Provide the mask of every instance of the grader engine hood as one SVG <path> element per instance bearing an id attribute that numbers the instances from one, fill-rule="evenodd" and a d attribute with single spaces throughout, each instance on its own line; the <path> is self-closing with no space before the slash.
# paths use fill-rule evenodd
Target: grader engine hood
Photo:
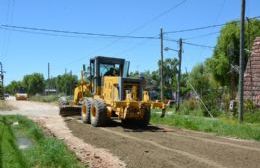
<path id="1" fill-rule="evenodd" d="M 115 111 L 120 111 L 120 113 L 118 113 L 119 117 L 119 118 L 126 119 L 141 119 L 143 118 L 146 111 L 150 111 L 151 108 L 156 108 L 165 109 L 165 105 L 163 103 L 159 102 L 152 102 L 150 101 L 148 92 L 147 92 L 143 90 L 144 84 L 144 79 L 142 78 L 127 78 L 119 77 L 105 76 L 103 80 L 103 86 L 102 90 L 103 94 L 103 97 L 106 103 L 107 104 L 113 107 Z"/>
<path id="2" fill-rule="evenodd" d="M 142 101 L 143 85 L 144 80 L 140 78 L 141 79 L 129 78 L 117 77 L 109 76 L 105 76 L 103 82 L 103 95 L 108 104 L 113 104 L 114 101 L 125 101 L 126 99 L 130 99 L 133 101 Z M 131 94 L 131 99 L 129 96 L 127 97 L 128 94 Z"/>

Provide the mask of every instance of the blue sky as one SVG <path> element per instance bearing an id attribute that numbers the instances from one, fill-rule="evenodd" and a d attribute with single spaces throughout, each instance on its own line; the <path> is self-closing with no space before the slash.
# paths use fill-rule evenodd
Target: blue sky
<path id="1" fill-rule="evenodd" d="M 181 2 L 183 0 L 0 0 L 0 24 L 7 24 L 11 25 L 43 28 L 85 32 L 125 35 L 142 36 L 159 36 L 161 26 L 166 31 L 172 31 L 197 27 L 223 23 L 240 17 L 240 0 L 188 0 L 178 7 L 165 14 L 158 17 L 163 12 Z M 93 37 L 74 37 L 52 36 L 44 34 L 36 34 L 25 32 L 9 31 L 0 29 L 0 60 L 3 64 L 6 72 L 5 79 L 6 84 L 13 80 L 21 80 L 24 75 L 36 72 L 43 73 L 47 78 L 47 65 L 50 61 L 51 69 L 51 77 L 64 73 L 65 69 L 78 75 L 83 64 L 88 64 L 89 58 L 98 55 L 106 56 L 121 57 L 131 61 L 131 71 L 136 70 L 142 71 L 147 70 L 155 70 L 157 67 L 157 62 L 160 57 L 160 40 L 134 39 L 121 39 Z M 191 32 L 169 34 L 165 37 L 174 39 L 185 38 L 190 42 L 212 46 L 215 46 L 218 35 L 219 28 L 213 28 L 204 30 Z M 182 68 L 190 71 L 194 65 L 202 62 L 212 55 L 212 49 L 184 45 L 183 63 Z M 260 15 L 260 0 L 247 0 L 246 16 L 251 17 Z M 164 45 L 174 49 L 178 49 L 177 42 L 165 42 Z M 164 52 L 165 58 L 176 57 L 177 55 L 174 51 Z M 187 39 L 208 33 L 214 33 L 206 37 Z"/>

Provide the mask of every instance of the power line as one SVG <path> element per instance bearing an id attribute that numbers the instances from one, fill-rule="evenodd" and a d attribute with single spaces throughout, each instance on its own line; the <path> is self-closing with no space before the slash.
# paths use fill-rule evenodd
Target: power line
<path id="1" fill-rule="evenodd" d="M 202 44 L 187 42 L 188 41 L 184 41 L 181 43 L 189 45 L 203 48 L 214 49 L 215 47 Z M 179 43 L 179 41 L 175 39 L 170 39 L 168 38 L 163 40 L 168 41 L 175 42 Z"/>
<path id="2" fill-rule="evenodd" d="M 211 46 L 200 44 L 194 43 L 186 42 L 185 41 L 182 43 L 189 45 L 199 47 L 206 48 L 213 49 L 216 48 Z"/>
<path id="3" fill-rule="evenodd" d="M 137 27 L 127 34 L 128 35 L 133 33 L 139 30 L 144 28 L 145 27 L 150 23 L 155 21 L 167 14 L 174 10 L 186 2 L 188 0 L 182 0 L 181 2 L 175 5 L 174 5 L 168 9 L 162 12 L 148 21 L 141 25 Z"/>
<path id="4" fill-rule="evenodd" d="M 218 12 L 216 16 L 215 20 L 213 24 L 217 24 L 220 17 L 224 8 L 226 1 L 227 0 L 223 0 Z M 201 57 L 206 48 L 202 48 L 200 51 L 199 56 Z M 209 39 L 204 40 L 206 41 L 206 45 L 208 43 Z M 206 36 L 208 36 L 207 34 Z M 220 30 L 219 31 L 220 33 Z"/>
<path id="5" fill-rule="evenodd" d="M 219 31 L 215 32 L 214 32 L 203 34 L 196 36 L 195 36 L 184 38 L 184 40 L 196 39 L 197 38 L 207 37 L 213 35 L 218 34 L 221 32 Z"/>
<path id="6" fill-rule="evenodd" d="M 1 53 L 2 59 L 4 62 L 6 59 L 8 54 L 9 44 L 11 39 L 10 38 L 11 36 L 10 32 L 7 32 L 3 31 L 3 32 L 4 37 L 3 35 L 2 49 Z M 8 3 L 7 7 L 7 11 L 6 16 L 5 23 L 12 24 L 13 20 L 13 16 L 15 7 L 15 0 L 9 0 Z"/>
<path id="7" fill-rule="evenodd" d="M 0 25 L 0 29 L 6 30 L 9 31 L 19 32 L 32 34 L 41 35 L 45 35 L 59 37 L 68 37 L 83 38 L 89 38 L 91 37 L 81 36 L 72 35 L 58 34 L 51 33 L 41 32 L 37 32 L 26 30 L 15 29 L 2 27 Z"/>
<path id="8" fill-rule="evenodd" d="M 218 24 L 206 26 L 199 27 L 195 28 L 185 29 L 173 31 L 164 32 L 165 34 L 169 34 L 180 33 L 185 32 L 196 31 L 206 29 L 220 27 L 225 25 L 228 23 L 221 23 L 223 24 Z M 254 19 L 260 18 L 260 16 L 258 16 L 250 18 L 251 19 L 249 20 Z M 237 21 L 235 22 L 239 22 L 241 21 Z"/>
<path id="9" fill-rule="evenodd" d="M 156 16 L 152 18 L 152 19 L 137 27 L 133 29 L 133 30 L 126 34 L 127 35 L 129 35 L 134 33 L 141 29 L 142 29 L 152 22 L 156 21 L 157 20 L 170 12 L 174 10 L 186 2 L 188 0 L 182 0 L 181 2 L 177 4 L 162 12 Z M 123 38 L 119 38 L 109 43 L 103 47 L 97 49 L 91 52 L 91 53 L 95 53 L 93 52 L 98 51 L 103 50 L 112 46 L 116 43 L 120 41 Z M 78 60 L 81 60 L 85 58 L 86 57 L 83 57 Z M 73 61 L 68 64 L 70 64 L 76 61 Z M 159 37 L 158 38 L 159 40 Z"/>
<path id="10" fill-rule="evenodd" d="M 53 29 L 39 28 L 35 27 L 31 27 L 19 26 L 13 25 L 1 24 L 0 26 L 2 27 L 15 29 L 30 30 L 35 31 L 35 33 L 38 33 L 38 31 L 43 32 L 59 33 L 66 34 L 82 35 L 87 36 L 96 36 L 105 37 L 122 38 L 127 38 L 144 39 L 159 39 L 159 37 L 145 36 L 139 36 L 121 35 L 110 34 L 98 33 L 83 32 L 73 31 L 61 30 Z"/>
<path id="11" fill-rule="evenodd" d="M 74 31 L 61 30 L 53 29 L 49 29 L 32 27 L 28 27 L 12 25 L 1 24 L 0 27 L 0 29 L 4 29 L 6 30 L 22 32 L 29 33 L 45 35 L 57 36 L 66 37 L 77 37 L 86 38 L 86 36 L 102 37 L 109 38 L 107 37 L 114 38 L 119 38 L 138 39 L 143 39 L 158 40 L 161 38 L 154 36 L 140 36 L 120 35 L 111 34 L 99 33 L 82 32 Z M 198 44 L 187 42 L 184 41 L 183 43 L 186 44 L 200 47 L 209 48 L 215 48 L 210 46 Z M 178 40 L 170 39 L 165 39 L 165 41 L 171 41 L 178 42 Z M 86 57 L 83 57 L 78 60 L 80 60 Z M 69 34 L 73 34 L 75 36 L 73 36 Z"/>
<path id="12" fill-rule="evenodd" d="M 164 33 L 167 34 L 179 33 L 193 31 L 201 30 L 205 29 L 218 27 L 226 25 L 226 23 L 224 24 L 219 24 L 207 26 L 194 28 L 188 29 L 184 29 L 182 30 L 170 31 Z"/>

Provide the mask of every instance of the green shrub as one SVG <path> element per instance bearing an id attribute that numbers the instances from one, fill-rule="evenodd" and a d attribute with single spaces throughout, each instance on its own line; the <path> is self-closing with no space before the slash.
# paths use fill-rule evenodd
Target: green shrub
<path id="1" fill-rule="evenodd" d="M 255 113 L 249 112 L 244 113 L 244 120 L 249 123 L 256 123 L 260 124 L 260 110 L 256 110 L 258 111 L 253 112 Z"/>
<path id="2" fill-rule="evenodd" d="M 57 95 L 37 95 L 29 97 L 29 100 L 33 101 L 46 102 L 57 102 L 59 98 L 59 96 Z"/>
<path id="3" fill-rule="evenodd" d="M 255 112 L 253 111 L 257 108 L 256 107 L 253 102 L 252 100 L 247 99 L 246 101 L 245 99 L 244 105 L 245 111 L 251 112 Z"/>
<path id="4" fill-rule="evenodd" d="M 187 115 L 202 116 L 203 115 L 202 112 L 200 105 L 200 101 L 199 103 L 196 99 L 187 99 L 189 100 L 185 100 L 180 106 L 180 108 L 176 113 L 180 114 Z"/>

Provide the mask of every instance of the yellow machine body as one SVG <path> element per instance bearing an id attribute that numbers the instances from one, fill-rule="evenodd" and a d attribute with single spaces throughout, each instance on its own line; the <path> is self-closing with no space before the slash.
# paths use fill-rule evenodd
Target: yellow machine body
<path id="1" fill-rule="evenodd" d="M 16 100 L 27 100 L 28 99 L 28 95 L 25 93 L 16 93 L 15 96 Z"/>
<path id="2" fill-rule="evenodd" d="M 113 116 L 113 113 L 117 115 L 119 119 L 134 119 L 139 120 L 143 118 L 144 116 L 144 112 L 142 109 L 158 108 L 165 109 L 165 104 L 160 102 L 154 102 L 150 101 L 149 95 L 147 91 L 143 91 L 142 94 L 142 99 L 138 99 L 138 90 L 141 86 L 135 83 L 127 83 L 122 85 L 128 85 L 129 90 L 125 90 L 125 98 L 126 99 L 120 100 L 118 87 L 120 81 L 120 77 L 109 76 L 105 76 L 103 79 L 103 87 L 101 87 L 101 97 L 105 102 L 108 108 L 107 113 L 108 111 L 108 116 Z M 123 86 L 124 88 L 127 86 Z"/>
<path id="3" fill-rule="evenodd" d="M 24 88 L 20 87 L 16 92 L 15 96 L 16 100 L 27 100 L 28 98 L 28 94 L 26 92 Z"/>
<path id="4" fill-rule="evenodd" d="M 82 74 L 81 84 L 76 87 L 74 91 L 74 98 L 73 103 L 63 106 L 63 110 L 71 109 L 67 111 L 70 111 L 74 108 L 81 107 L 81 114 L 83 122 L 90 123 L 94 126 L 102 126 L 105 121 L 113 117 L 117 117 L 119 119 L 123 121 L 140 121 L 140 123 L 145 123 L 142 125 L 148 125 L 150 118 L 150 112 L 151 108 L 159 108 L 165 111 L 165 104 L 160 102 L 154 102 L 150 101 L 149 94 L 148 92 L 144 90 L 144 78 L 130 78 L 127 76 L 128 72 L 128 69 L 126 65 L 126 60 L 118 58 L 102 57 L 98 56 L 90 60 L 90 73 L 87 81 L 84 77 L 84 71 Z"/>

